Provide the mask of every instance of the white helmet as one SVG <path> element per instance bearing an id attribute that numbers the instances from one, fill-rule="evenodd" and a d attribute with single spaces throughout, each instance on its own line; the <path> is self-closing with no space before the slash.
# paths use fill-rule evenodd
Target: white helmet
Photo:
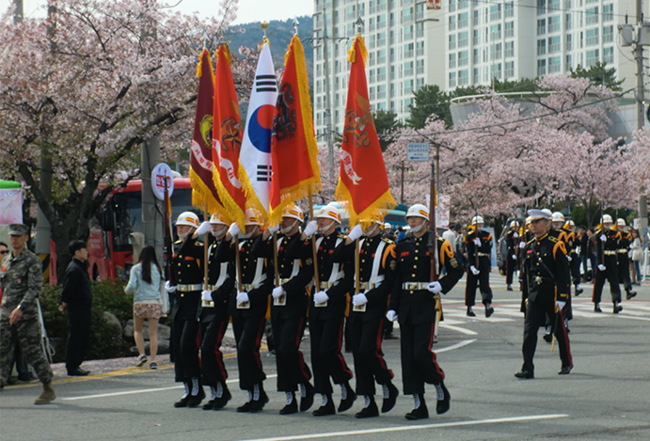
<path id="1" fill-rule="evenodd" d="M 621 227 L 625 227 L 626 225 L 626 223 L 624 219 L 623 218 L 619 218 L 618 220 L 617 218 L 617 226 Z"/>
<path id="2" fill-rule="evenodd" d="M 429 220 L 429 214 L 430 214 L 429 210 L 425 205 L 421 204 L 415 204 L 409 208 L 405 217 L 407 219 L 410 217 L 420 217 Z"/>
<path id="3" fill-rule="evenodd" d="M 482 216 L 477 215 L 472 218 L 472 225 L 480 224 L 484 224 L 484 220 Z"/>
<path id="4" fill-rule="evenodd" d="M 303 212 L 299 207 L 294 204 L 291 204 L 284 209 L 283 212 L 282 216 L 295 219 L 301 222 L 305 221 L 304 220 L 304 216 Z"/>
<path id="5" fill-rule="evenodd" d="M 199 227 L 199 219 L 196 214 L 192 212 L 187 211 L 180 214 L 176 222 L 176 226 L 180 226 L 183 225 L 192 227 L 197 228 Z"/>
<path id="6" fill-rule="evenodd" d="M 566 226 L 570 228 L 575 227 L 575 225 L 574 221 L 570 220 L 569 220 Z"/>
<path id="7" fill-rule="evenodd" d="M 384 223 L 384 229 L 392 229 L 392 225 L 389 223 Z"/>
<path id="8" fill-rule="evenodd" d="M 515 220 L 512 220 L 510 224 L 510 228 L 515 228 L 519 227 L 519 222 Z"/>
<path id="9" fill-rule="evenodd" d="M 259 226 L 260 224 L 257 218 L 257 212 L 250 208 L 245 210 L 245 226 L 253 225 L 257 225 Z"/>
<path id="10" fill-rule="evenodd" d="M 210 220 L 210 224 L 217 225 L 229 225 L 221 219 L 220 218 L 218 215 L 219 214 L 215 212 L 211 217 Z"/>
<path id="11" fill-rule="evenodd" d="M 551 218 L 552 222 L 564 222 L 565 220 L 564 215 L 560 212 L 557 212 L 553 213 Z"/>
<path id="12" fill-rule="evenodd" d="M 601 223 L 604 224 L 613 224 L 613 222 L 612 217 L 608 214 L 604 214 L 601 220 Z"/>
<path id="13" fill-rule="evenodd" d="M 331 219 L 335 221 L 340 224 L 341 222 L 341 215 L 339 211 L 335 206 L 331 205 L 325 205 L 324 207 L 320 208 L 316 215 L 316 219 Z"/>

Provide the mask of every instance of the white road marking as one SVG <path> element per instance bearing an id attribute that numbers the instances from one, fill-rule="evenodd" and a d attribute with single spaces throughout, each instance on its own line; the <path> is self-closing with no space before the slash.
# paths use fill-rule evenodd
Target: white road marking
<path id="1" fill-rule="evenodd" d="M 60 399 L 63 401 L 73 401 L 89 399 L 111 397 L 154 392 L 167 391 L 165 390 L 183 389 L 183 386 L 171 386 L 171 387 L 144 389 L 135 390 L 101 394 L 81 396 L 77 397 L 70 397 Z M 239 382 L 239 379 L 232 379 L 225 382 L 228 383 L 235 383 Z M 274 378 L 278 376 L 274 374 L 275 375 L 268 375 L 267 378 Z"/>
<path id="2" fill-rule="evenodd" d="M 438 325 L 442 328 L 443 328 L 459 332 L 468 335 L 477 335 L 477 332 L 460 327 L 447 324 L 442 324 Z"/>
<path id="3" fill-rule="evenodd" d="M 476 341 L 477 341 L 477 339 L 473 339 L 471 340 L 464 340 L 454 345 L 447 347 L 435 351 L 433 352 L 440 353 L 445 352 L 457 349 L 470 344 Z"/>
<path id="4" fill-rule="evenodd" d="M 452 427 L 473 426 L 478 425 L 530 421 L 536 421 L 561 418 L 565 418 L 569 416 L 568 414 L 550 414 L 546 415 L 539 415 L 499 418 L 470 421 L 462 421 L 421 425 L 389 427 L 373 429 L 347 431 L 343 432 L 318 433 L 281 437 L 263 438 L 246 441 L 285 441 L 322 438 L 337 437 L 344 437 L 356 435 L 362 435 L 419 430 Z"/>

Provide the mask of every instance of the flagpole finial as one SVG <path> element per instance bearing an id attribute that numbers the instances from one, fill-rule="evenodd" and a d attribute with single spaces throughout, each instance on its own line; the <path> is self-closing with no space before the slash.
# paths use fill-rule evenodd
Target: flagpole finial
<path id="1" fill-rule="evenodd" d="M 298 18 L 294 18 L 292 25 L 293 25 L 294 31 L 294 35 L 298 36 L 298 27 L 300 23 L 299 22 L 297 19 Z"/>
<path id="2" fill-rule="evenodd" d="M 362 28 L 363 30 L 364 22 L 360 15 L 355 23 L 357 26 L 357 33 L 360 34 L 362 33 Z"/>
<path id="3" fill-rule="evenodd" d="M 267 29 L 269 24 L 268 21 L 265 20 L 261 22 L 261 26 L 263 30 L 264 38 L 265 40 L 267 37 Z"/>
<path id="4" fill-rule="evenodd" d="M 208 49 L 208 38 L 207 34 L 205 30 L 202 31 L 203 41 L 203 49 Z"/>

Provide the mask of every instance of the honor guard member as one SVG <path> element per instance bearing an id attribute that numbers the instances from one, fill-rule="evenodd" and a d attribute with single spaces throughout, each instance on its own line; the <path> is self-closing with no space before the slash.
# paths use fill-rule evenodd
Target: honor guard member
<path id="1" fill-rule="evenodd" d="M 579 285 L 581 280 L 580 269 L 580 257 L 578 253 L 578 246 L 580 245 L 580 241 L 576 231 L 575 223 L 570 219 L 564 226 L 564 228 L 571 242 L 571 250 L 567 249 L 571 258 L 569 264 L 576 296 L 580 295 L 584 291 Z"/>
<path id="2" fill-rule="evenodd" d="M 525 282 L 523 278 L 523 266 L 525 259 L 525 249 L 528 241 L 535 237 L 530 230 L 530 226 L 531 220 L 528 216 L 525 220 L 524 225 L 520 231 L 521 239 L 518 246 L 518 258 L 520 275 L 519 277 L 520 283 L 520 287 L 522 294 L 522 298 L 521 303 L 520 310 L 525 316 L 526 311 L 527 291 L 525 288 Z"/>
<path id="3" fill-rule="evenodd" d="M 57 397 L 52 387 L 53 372 L 44 352 L 42 342 L 41 323 L 39 317 L 38 297 L 43 285 L 42 261 L 26 247 L 30 230 L 28 226 L 21 224 L 10 224 L 9 229 L 9 238 L 13 250 L 2 259 L 0 271 L 3 293 L 0 311 L 0 391 L 7 384 L 14 360 L 15 346 L 18 345 L 27 362 L 33 366 L 39 380 L 43 385 L 43 389 L 35 404 L 48 404 Z"/>
<path id="4" fill-rule="evenodd" d="M 510 224 L 510 228 L 505 237 L 507 248 L 507 254 L 505 260 L 505 267 L 507 290 L 512 292 L 512 285 L 514 273 L 517 266 L 517 251 L 520 240 L 519 235 L 519 223 L 513 220 Z"/>
<path id="5" fill-rule="evenodd" d="M 172 313 L 172 347 L 175 364 L 175 381 L 184 383 L 185 393 L 179 401 L 174 403 L 174 407 L 197 407 L 205 397 L 205 393 L 201 384 L 201 372 L 198 341 L 199 325 L 197 314 L 203 287 L 203 269 L 202 262 L 204 254 L 203 244 L 196 239 L 195 231 L 199 226 L 199 220 L 196 214 L 189 212 L 182 212 L 175 223 L 179 240 L 174 243 L 174 250 L 172 264 L 177 285 L 171 286 L 169 281 L 165 282 L 167 292 L 174 295 L 174 301 Z"/>
<path id="6" fill-rule="evenodd" d="M 212 238 L 208 251 L 208 289 L 202 292 L 202 300 L 197 312 L 200 323 L 201 360 L 203 384 L 208 385 L 211 391 L 210 401 L 202 406 L 204 410 L 218 410 L 223 408 L 232 397 L 226 384 L 227 374 L 220 348 L 229 322 L 228 303 L 235 286 L 235 273 L 234 264 L 227 261 L 218 261 L 217 256 L 217 249 L 227 233 L 228 226 L 215 212 L 211 217 L 209 222 L 202 223 L 196 233 L 199 237 L 210 231 Z"/>
<path id="7" fill-rule="evenodd" d="M 399 320 L 400 330 L 401 357 L 404 394 L 414 396 L 414 409 L 404 416 L 410 420 L 423 419 L 429 416 L 424 397 L 424 383 L 432 384 L 436 387 L 437 397 L 436 411 L 439 415 L 447 412 L 450 407 L 450 395 L 444 384 L 445 374 L 438 364 L 435 353 L 431 350 L 434 338 L 436 306 L 439 293 L 447 294 L 462 276 L 463 272 L 454 255 L 451 244 L 438 236 L 435 238 L 439 258 L 438 269 L 445 268 L 447 274 L 436 282 L 430 282 L 431 257 L 431 233 L 428 228 L 429 224 L 429 209 L 420 203 L 408 208 L 406 219 L 410 227 L 410 232 L 405 239 L 397 244 L 395 249 L 396 261 L 396 279 L 391 296 L 389 308 L 386 317 L 390 320 Z"/>
<path id="8" fill-rule="evenodd" d="M 286 406 L 280 410 L 281 416 L 307 410 L 313 405 L 314 389 L 310 382 L 311 372 L 304 360 L 303 354 L 299 348 L 305 331 L 309 301 L 308 288 L 314 276 L 313 253 L 311 242 L 305 244 L 300 238 L 300 227 L 305 217 L 300 208 L 293 204 L 284 209 L 280 229 L 282 234 L 277 238 L 277 254 L 279 285 L 272 290 L 271 319 L 276 353 L 277 373 L 277 390 L 286 394 Z M 279 227 L 273 227 L 263 232 L 254 246 L 255 252 L 270 260 L 274 258 L 272 234 L 277 231 Z M 300 388 L 301 398 L 300 407 L 298 407 L 295 392 Z"/>
<path id="9" fill-rule="evenodd" d="M 618 264 L 619 280 L 623 281 L 624 286 L 626 293 L 626 299 L 629 300 L 638 295 L 632 290 L 632 286 L 630 272 L 630 261 L 629 256 L 630 246 L 633 240 L 631 234 L 628 230 L 624 219 L 620 218 L 617 221 L 617 228 L 621 235 L 621 238 L 619 242 L 618 255 Z"/>
<path id="10" fill-rule="evenodd" d="M 518 378 L 525 379 L 534 378 L 534 368 L 533 359 L 537 343 L 539 328 L 545 324 L 548 316 L 554 325 L 554 332 L 560 348 L 560 356 L 562 363 L 560 375 L 569 374 L 573 367 L 568 337 L 564 322 L 562 311 L 569 297 L 570 287 L 570 279 L 565 244 L 556 235 L 549 233 L 550 221 L 549 215 L 541 210 L 529 210 L 528 214 L 531 219 L 531 231 L 536 237 L 528 242 L 525 248 L 524 271 L 525 288 L 527 292 L 527 309 L 525 319 L 523 347 L 522 347 L 524 362 L 521 370 L 514 375 Z"/>
<path id="11" fill-rule="evenodd" d="M 245 213 L 245 233 L 241 234 L 239 226 L 235 223 L 231 225 L 217 252 L 218 261 L 228 260 L 236 266 L 236 247 L 239 247 L 239 256 L 241 276 L 241 291 L 233 293 L 230 299 L 229 307 L 237 348 L 237 358 L 240 381 L 240 389 L 248 391 L 248 398 L 245 404 L 237 408 L 237 412 L 256 412 L 262 410 L 269 399 L 262 386 L 266 376 L 263 370 L 259 351 L 268 307 L 268 300 L 273 288 L 273 265 L 262 256 L 256 255 L 252 249 L 254 241 L 260 234 L 260 225 L 255 212 L 248 208 Z"/>
<path id="12" fill-rule="evenodd" d="M 568 264 L 568 273 L 567 278 L 571 284 L 572 276 L 571 264 L 575 256 L 574 247 L 575 249 L 575 235 L 569 229 L 564 227 L 566 223 L 564 216 L 561 212 L 556 212 L 551 215 L 551 228 L 549 233 L 557 238 L 564 243 L 565 249 L 565 253 Z M 570 291 L 562 313 L 562 315 L 568 331 L 568 320 L 572 320 L 572 297 Z M 548 317 L 545 341 L 552 343 L 553 322 L 552 317 Z M 577 283 L 580 283 L 578 278 Z"/>
<path id="13" fill-rule="evenodd" d="M 365 401 L 363 409 L 355 415 L 358 419 L 379 416 L 379 411 L 374 399 L 375 391 L 375 381 L 382 386 L 383 397 L 382 414 L 390 411 L 395 405 L 399 392 L 392 382 L 393 372 L 388 368 L 382 352 L 382 335 L 389 298 L 395 279 L 396 258 L 394 240 L 382 237 L 381 231 L 382 219 L 361 221 L 369 226 L 364 231 L 361 225 L 357 225 L 352 229 L 344 243 L 337 248 L 334 254 L 334 260 L 340 263 L 354 261 L 356 251 L 356 240 L 361 238 L 359 245 L 359 294 L 352 296 L 352 306 L 348 319 L 349 331 L 345 338 L 350 338 L 350 344 L 353 354 L 356 379 L 356 394 L 364 396 Z"/>
<path id="14" fill-rule="evenodd" d="M 601 312 L 600 303 L 605 280 L 609 281 L 611 295 L 613 303 L 613 314 L 619 313 L 623 309 L 620 305 L 621 299 L 621 294 L 618 279 L 618 251 L 621 238 L 621 233 L 612 229 L 613 222 L 610 215 L 604 214 L 601 220 L 601 228 L 594 233 L 597 262 L 597 266 L 596 279 L 593 293 L 594 311 L 599 313 Z"/>
<path id="15" fill-rule="evenodd" d="M 467 282 L 465 296 L 465 303 L 467 307 L 467 316 L 474 317 L 475 315 L 472 308 L 475 304 L 476 290 L 477 284 L 479 285 L 483 303 L 485 307 L 485 316 L 489 317 L 495 312 L 491 305 L 493 296 L 492 291 L 489 285 L 489 274 L 491 270 L 491 261 L 490 256 L 492 245 L 492 234 L 483 230 L 484 221 L 482 216 L 475 216 L 472 220 L 472 231 L 467 234 L 465 243 L 467 251 L 468 259 Z"/>
<path id="16" fill-rule="evenodd" d="M 347 238 L 337 232 L 341 221 L 341 216 L 337 208 L 327 204 L 316 213 L 316 221 L 310 222 L 300 238 L 304 241 L 318 229 L 321 236 L 316 240 L 317 254 L 316 269 L 319 275 L 320 286 L 315 288 L 309 311 L 312 366 L 315 392 L 321 394 L 321 406 L 312 413 L 316 416 L 333 415 L 336 411 L 332 398 L 332 389 L 330 378 L 341 387 L 341 400 L 337 412 L 343 412 L 351 408 L 357 396 L 348 383 L 353 375 L 346 362 L 342 353 L 343 328 L 349 294 L 353 285 L 353 277 L 345 275 L 344 271 L 354 271 L 353 263 L 336 263 L 333 258 L 334 249 Z"/>

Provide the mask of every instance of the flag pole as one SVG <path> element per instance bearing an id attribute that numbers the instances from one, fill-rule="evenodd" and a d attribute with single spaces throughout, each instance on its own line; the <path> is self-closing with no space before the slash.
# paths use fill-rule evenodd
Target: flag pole
<path id="1" fill-rule="evenodd" d="M 209 232 L 206 232 L 204 236 L 204 290 L 208 290 L 208 248 Z M 208 219 L 207 203 L 204 207 L 204 219 Z"/>
<path id="2" fill-rule="evenodd" d="M 314 233 L 311 238 L 312 245 L 313 261 L 314 269 L 315 291 L 316 292 L 320 290 L 320 285 L 318 268 L 317 261 L 317 251 L 315 235 Z M 313 211 L 314 213 L 313 204 L 312 193 L 310 188 L 308 195 L 308 198 L 310 210 L 310 219 L 313 218 Z"/>
<path id="3" fill-rule="evenodd" d="M 278 259 L 277 238 L 277 232 L 274 232 L 272 238 L 273 236 L 273 255 L 274 269 L 275 285 L 276 287 L 280 286 L 279 274 L 278 267 Z"/>
<path id="4" fill-rule="evenodd" d="M 359 239 L 356 239 L 355 242 L 355 295 L 358 295 L 360 290 L 360 264 L 359 259 Z"/>

